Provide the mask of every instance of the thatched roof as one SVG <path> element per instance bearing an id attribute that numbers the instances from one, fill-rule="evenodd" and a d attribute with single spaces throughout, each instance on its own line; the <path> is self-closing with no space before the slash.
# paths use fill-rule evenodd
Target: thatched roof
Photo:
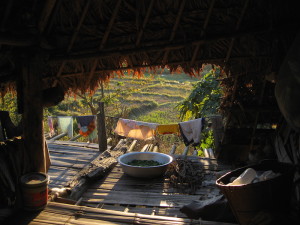
<path id="1" fill-rule="evenodd" d="M 225 92 L 222 102 L 221 109 L 226 118 L 226 129 L 232 126 L 250 129 L 251 142 L 255 133 L 251 131 L 259 125 L 263 127 L 277 122 L 280 116 L 273 93 L 276 76 L 282 61 L 299 28 L 300 14 L 295 1 L 273 0 L 52 0 L 38 1 L 34 0 L 18 1 L 0 1 L 0 88 L 2 93 L 15 86 L 15 82 L 18 78 L 24 61 L 34 64 L 43 80 L 44 89 L 58 84 L 70 91 L 84 91 L 97 88 L 99 80 L 107 80 L 112 74 L 130 70 L 137 74 L 145 67 L 155 68 L 168 67 L 173 71 L 179 68 L 192 75 L 197 73 L 207 63 L 219 65 L 227 73 L 221 78 Z"/>
<path id="2" fill-rule="evenodd" d="M 299 14 L 295 6 L 282 0 L 209 0 L 143 0 L 139 1 L 131 0 L 51 0 L 44 1 L 29 0 L 25 1 L 4 1 L 0 2 L 1 28 L 0 43 L 1 47 L 0 56 L 0 80 L 2 89 L 18 78 L 18 66 L 23 58 L 36 57 L 41 65 L 41 75 L 46 86 L 53 86 L 53 83 L 59 83 L 66 88 L 73 90 L 84 90 L 97 87 L 99 79 L 107 79 L 113 71 L 129 69 L 139 72 L 141 68 L 148 66 L 153 67 L 167 66 L 172 70 L 180 67 L 186 72 L 192 74 L 196 72 L 201 68 L 203 63 L 211 63 L 220 65 L 232 76 L 261 76 L 277 70 L 288 47 L 298 28 Z"/>

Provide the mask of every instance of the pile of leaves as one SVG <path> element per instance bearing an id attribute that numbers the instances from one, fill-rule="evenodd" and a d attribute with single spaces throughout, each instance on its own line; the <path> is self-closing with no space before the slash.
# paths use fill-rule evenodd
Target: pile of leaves
<path id="1" fill-rule="evenodd" d="M 176 188 L 181 192 L 187 192 L 190 194 L 195 194 L 196 190 L 201 186 L 203 178 L 204 172 L 203 167 L 200 163 L 192 162 L 191 160 L 185 159 L 175 159 L 169 166 L 167 171 L 166 172 L 165 177 L 169 179 L 170 181 L 170 185 L 175 188 Z"/>

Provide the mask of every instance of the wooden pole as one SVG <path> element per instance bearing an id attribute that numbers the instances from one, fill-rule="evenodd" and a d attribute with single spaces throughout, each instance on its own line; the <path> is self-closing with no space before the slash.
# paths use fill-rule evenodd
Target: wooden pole
<path id="1" fill-rule="evenodd" d="M 107 137 L 106 132 L 105 119 L 104 106 L 104 102 L 99 102 L 99 113 L 97 115 L 97 122 L 98 136 L 99 150 L 100 152 L 104 152 L 107 148 Z"/>
<path id="2" fill-rule="evenodd" d="M 43 133 L 43 116 L 42 93 L 42 80 L 39 71 L 40 64 L 38 58 L 33 58 L 30 63 L 27 58 L 23 60 L 22 70 L 23 96 L 23 131 L 25 143 L 26 148 L 29 154 L 33 171 L 40 172 L 46 172 L 46 165 L 45 160 L 46 158 L 44 154 L 45 150 L 45 143 Z"/>

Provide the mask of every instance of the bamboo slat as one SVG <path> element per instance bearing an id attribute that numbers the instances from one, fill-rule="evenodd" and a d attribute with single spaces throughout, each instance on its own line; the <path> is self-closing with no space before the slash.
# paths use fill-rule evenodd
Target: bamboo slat
<path id="1" fill-rule="evenodd" d="M 73 224 L 80 225 L 91 225 L 102 224 L 106 225 L 127 224 L 164 225 L 162 224 L 170 225 L 191 224 L 218 225 L 231 225 L 227 223 L 223 223 L 215 222 L 194 220 L 179 218 L 164 216 L 153 215 L 149 215 L 138 213 L 131 213 L 111 210 L 105 209 L 99 209 L 87 207 L 50 202 L 46 208 L 35 218 L 31 221 L 30 225 L 41 224 L 62 224 L 69 225 Z"/>

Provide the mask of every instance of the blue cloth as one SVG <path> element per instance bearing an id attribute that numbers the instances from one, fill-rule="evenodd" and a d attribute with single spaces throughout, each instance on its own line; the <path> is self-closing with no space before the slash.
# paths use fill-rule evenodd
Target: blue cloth
<path id="1" fill-rule="evenodd" d="M 86 127 L 92 122 L 95 120 L 95 116 L 94 115 L 90 115 L 88 116 L 77 116 L 76 118 L 77 122 L 80 126 L 81 127 Z"/>

